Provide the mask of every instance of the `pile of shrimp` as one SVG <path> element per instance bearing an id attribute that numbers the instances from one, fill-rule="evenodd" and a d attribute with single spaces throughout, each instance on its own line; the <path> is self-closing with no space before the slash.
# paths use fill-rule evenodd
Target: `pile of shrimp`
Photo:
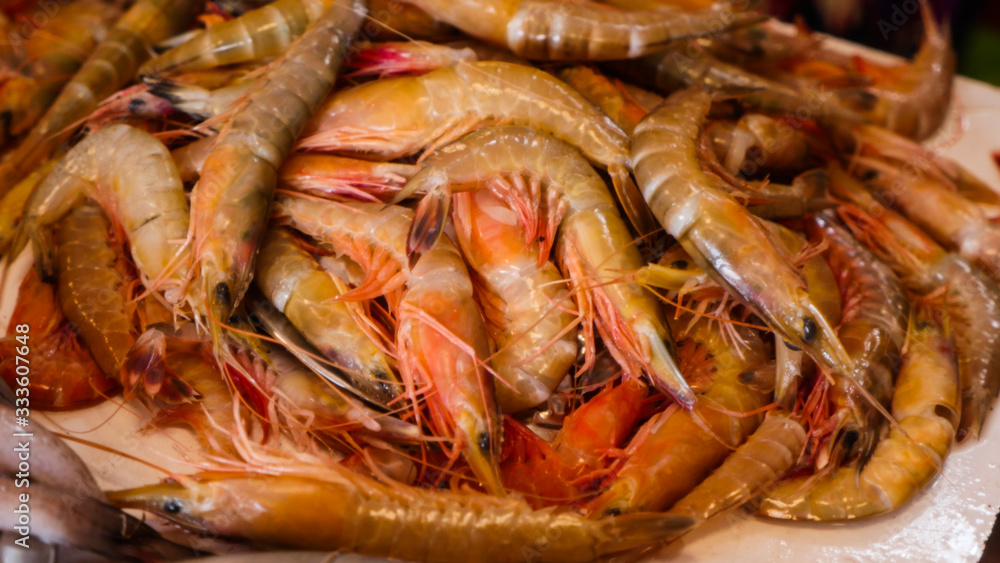
<path id="1" fill-rule="evenodd" d="M 484 0 L 69 1 L 44 18 L 31 18 L 46 2 L 4 2 L 3 38 L 23 37 L 0 45 L 0 289 L 0 374 L 38 409 L 75 410 L 111 399 L 145 416 L 149 428 L 185 427 L 197 438 L 196 471 L 134 489 L 94 493 L 87 497 L 118 519 L 117 507 L 156 514 L 189 534 L 245 543 L 254 549 L 342 551 L 418 561 L 579 561 L 654 548 L 727 511 L 741 509 L 769 518 L 839 521 L 891 512 L 940 474 L 953 441 L 977 440 L 1000 383 L 1000 196 L 958 165 L 918 144 L 940 128 L 950 102 L 954 64 L 947 34 L 923 4 L 924 42 L 913 60 L 892 65 L 841 55 L 810 30 L 778 25 L 738 2 L 703 0 L 606 1 Z M 169 559 L 161 542 L 125 535 L 97 547 L 59 528 L 39 540 L 116 559 Z M 17 369 L 25 347 L 32 351 L 30 378 Z"/>

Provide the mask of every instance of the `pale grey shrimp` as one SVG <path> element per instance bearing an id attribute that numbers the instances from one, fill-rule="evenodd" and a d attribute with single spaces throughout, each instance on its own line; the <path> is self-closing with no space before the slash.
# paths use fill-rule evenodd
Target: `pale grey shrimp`
<path id="1" fill-rule="evenodd" d="M 406 0 L 436 18 L 451 24 L 469 34 L 494 44 L 506 46 L 517 55 L 537 60 L 613 60 L 637 57 L 660 49 L 674 41 L 716 34 L 726 30 L 756 23 L 764 19 L 760 14 L 729 9 L 707 9 L 691 12 L 671 10 L 622 11 L 590 2 L 554 2 L 542 0 L 490 0 L 486 2 L 470 0 Z"/>
<path id="2" fill-rule="evenodd" d="M 358 155 L 374 155 L 387 160 L 414 154 L 425 148 L 438 148 L 477 128 L 500 123 L 533 127 L 562 140 L 577 148 L 592 162 L 608 170 L 628 217 L 641 235 L 657 230 L 656 224 L 643 203 L 630 176 L 629 138 L 611 119 L 572 88 L 542 70 L 505 62 L 475 62 L 439 69 L 418 77 L 398 77 L 380 80 L 343 91 L 332 97 L 317 114 L 299 143 L 300 148 Z"/>
<path id="3" fill-rule="evenodd" d="M 202 167 L 201 176 L 195 188 L 191 206 L 192 260 L 193 279 L 188 289 L 189 299 L 196 303 L 198 312 L 217 320 L 210 324 L 218 345 L 221 332 L 220 323 L 228 319 L 249 285 L 255 256 L 267 222 L 267 215 L 277 180 L 278 169 L 290 151 L 297 136 L 334 84 L 345 51 L 366 12 L 365 4 L 355 0 L 336 0 L 273 65 L 272 69 L 254 85 L 218 136 Z"/>

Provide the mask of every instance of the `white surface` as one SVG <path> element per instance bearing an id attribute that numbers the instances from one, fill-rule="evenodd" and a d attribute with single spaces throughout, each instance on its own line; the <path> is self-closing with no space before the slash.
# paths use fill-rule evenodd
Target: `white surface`
<path id="1" fill-rule="evenodd" d="M 737 561 L 749 563 L 792 560 L 801 562 L 978 561 L 1000 505 L 1000 416 L 989 416 L 980 442 L 957 447 L 947 461 L 942 475 L 912 501 L 892 514 L 858 522 L 837 525 L 772 521 L 737 515 L 723 516 L 666 548 L 654 558 L 678 562 Z M 194 468 L 185 461 L 185 452 L 197 451 L 189 434 L 182 430 L 139 432 L 149 414 L 132 405 L 121 409 L 114 401 L 82 412 L 44 415 L 36 411 L 31 414 L 38 420 L 53 422 L 77 435 L 180 472 L 194 472 Z M 952 115 L 939 140 L 931 142 L 996 189 L 1000 186 L 1000 174 L 989 153 L 1000 148 L 1000 90 L 965 78 L 956 83 L 956 101 L 952 106 Z M 100 485 L 110 490 L 152 483 L 164 476 L 145 466 L 114 455 L 71 443 L 91 466 Z"/>

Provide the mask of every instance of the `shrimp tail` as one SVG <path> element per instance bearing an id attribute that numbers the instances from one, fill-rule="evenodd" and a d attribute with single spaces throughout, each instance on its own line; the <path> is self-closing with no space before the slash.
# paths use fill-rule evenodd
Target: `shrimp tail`
<path id="1" fill-rule="evenodd" d="M 167 351 L 167 339 L 164 333 L 156 329 L 149 329 L 138 337 L 124 359 L 121 370 L 121 379 L 127 396 L 141 388 L 148 397 L 156 397 L 170 404 L 183 403 L 202 400 L 201 394 L 182 379 L 169 372 L 166 366 L 165 359 Z"/>
<path id="2" fill-rule="evenodd" d="M 627 168 L 620 164 L 612 164 L 608 169 L 617 196 L 622 205 L 627 217 L 639 236 L 647 236 L 659 230 L 659 225 L 648 206 L 644 197 L 633 180 Z"/>
<path id="3" fill-rule="evenodd" d="M 603 549 L 599 548 L 600 552 L 623 551 L 637 548 L 654 542 L 671 540 L 681 535 L 695 525 L 695 521 L 687 516 L 667 515 L 656 513 L 633 513 L 602 519 L 601 524 L 605 536 Z"/>
<path id="4" fill-rule="evenodd" d="M 211 93 L 203 88 L 182 84 L 169 79 L 152 76 L 143 76 L 142 80 L 152 95 L 169 103 L 172 109 L 183 113 L 198 121 L 202 121 L 212 117 L 211 113 L 202 111 L 207 100 Z"/>
<path id="5" fill-rule="evenodd" d="M 407 252 L 411 258 L 411 262 L 417 259 L 422 254 L 433 248 L 443 232 L 446 220 L 450 213 L 452 195 L 446 179 L 436 182 L 421 200 L 417 208 L 407 242 Z"/>

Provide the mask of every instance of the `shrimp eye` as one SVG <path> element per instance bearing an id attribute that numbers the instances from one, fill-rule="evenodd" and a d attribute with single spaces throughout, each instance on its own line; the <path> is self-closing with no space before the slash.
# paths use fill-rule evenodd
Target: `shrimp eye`
<path id="1" fill-rule="evenodd" d="M 786 341 L 784 341 L 785 346 L 789 349 L 793 351 L 799 351 L 802 350 L 798 347 Z"/>
<path id="2" fill-rule="evenodd" d="M 688 268 L 688 262 L 685 260 L 676 260 L 670 264 L 672 269 L 676 269 L 685 270 Z"/>
<path id="3" fill-rule="evenodd" d="M 484 432 L 479 435 L 478 440 L 478 446 L 481 451 L 485 453 L 491 452 L 491 445 L 492 443 L 490 434 L 488 432 Z"/>
<path id="4" fill-rule="evenodd" d="M 128 112 L 134 114 L 140 112 L 144 108 L 145 104 L 145 100 L 139 98 L 135 98 L 130 100 L 128 104 Z"/>
<path id="5" fill-rule="evenodd" d="M 611 508 L 607 510 L 606 510 L 604 514 L 604 516 L 617 516 L 621 515 L 621 510 L 617 508 Z"/>
<path id="6" fill-rule="evenodd" d="M 182 511 L 182 507 L 179 501 L 175 499 L 168 499 L 163 505 L 162 509 L 167 513 L 172 514 L 176 514 Z"/>
<path id="7" fill-rule="evenodd" d="M 214 289 L 215 297 L 224 304 L 228 306 L 231 302 L 231 296 L 230 291 L 228 285 L 224 282 L 220 282 Z"/>
<path id="8" fill-rule="evenodd" d="M 818 327 L 814 319 L 807 317 L 803 319 L 803 341 L 809 343 L 814 342 L 818 335 Z"/>
<path id="9" fill-rule="evenodd" d="M 874 170 L 868 170 L 861 175 L 861 179 L 864 181 L 869 181 L 873 180 L 878 177 L 878 173 Z"/>

